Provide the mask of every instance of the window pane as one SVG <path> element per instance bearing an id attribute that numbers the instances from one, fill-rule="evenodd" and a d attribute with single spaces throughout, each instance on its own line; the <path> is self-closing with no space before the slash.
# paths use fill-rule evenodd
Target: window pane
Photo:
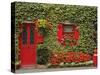
<path id="1" fill-rule="evenodd" d="M 72 32 L 73 28 L 72 26 L 64 26 L 64 32 Z"/>
<path id="2" fill-rule="evenodd" d="M 30 44 L 34 44 L 34 28 L 31 24 L 30 29 Z"/>
<path id="3" fill-rule="evenodd" d="M 27 31 L 25 26 L 23 27 L 22 36 L 22 42 L 23 44 L 27 44 Z"/>

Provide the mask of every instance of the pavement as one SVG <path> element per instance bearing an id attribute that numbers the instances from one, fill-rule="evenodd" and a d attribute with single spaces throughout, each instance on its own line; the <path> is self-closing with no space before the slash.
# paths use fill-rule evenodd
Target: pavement
<path id="1" fill-rule="evenodd" d="M 40 69 L 34 69 L 30 68 L 26 69 L 22 68 L 18 70 L 16 70 L 16 73 L 31 73 L 36 72 L 34 73 L 43 72 L 49 72 L 58 71 L 62 71 L 75 70 L 79 70 L 92 69 L 96 69 L 96 67 L 70 67 L 66 68 L 52 68 Z"/>

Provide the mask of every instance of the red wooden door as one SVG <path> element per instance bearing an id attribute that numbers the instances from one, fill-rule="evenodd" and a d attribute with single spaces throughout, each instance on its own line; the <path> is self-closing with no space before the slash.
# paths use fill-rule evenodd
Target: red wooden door
<path id="1" fill-rule="evenodd" d="M 35 30 L 35 26 L 31 23 L 25 23 L 23 27 L 22 26 L 22 31 L 19 41 L 20 45 L 19 43 L 20 50 L 20 54 L 21 66 L 23 67 L 24 66 L 28 66 L 36 64 L 36 48 L 35 37 L 35 33 L 36 35 L 34 28 Z"/>

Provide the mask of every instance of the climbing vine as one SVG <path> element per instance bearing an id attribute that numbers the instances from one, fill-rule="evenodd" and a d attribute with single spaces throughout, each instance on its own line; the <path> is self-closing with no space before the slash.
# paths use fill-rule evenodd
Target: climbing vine
<path id="1" fill-rule="evenodd" d="M 52 51 L 67 51 L 68 49 L 60 45 L 57 40 L 57 26 L 59 22 L 64 22 L 62 21 L 68 20 L 72 22 L 77 23 L 77 24 L 80 28 L 80 33 L 79 46 L 75 46 L 73 49 L 74 51 L 78 51 L 80 50 L 84 52 L 88 52 L 92 54 L 93 54 L 93 49 L 97 47 L 97 41 L 96 43 L 93 36 L 95 36 L 95 40 L 96 38 L 97 40 L 96 35 L 94 35 L 92 34 L 97 32 L 97 7 L 93 6 L 89 7 L 89 6 L 70 5 L 54 4 L 49 4 L 29 3 L 23 2 L 25 3 L 19 2 L 17 2 L 15 7 L 16 9 L 15 13 L 16 15 L 16 19 L 15 17 L 16 23 L 16 33 L 18 33 L 19 32 L 18 25 L 19 22 L 23 22 L 24 21 L 24 17 L 29 17 L 33 20 L 37 19 L 35 18 L 42 19 L 38 21 L 40 21 L 39 27 L 40 27 L 40 32 L 44 35 L 46 35 L 46 32 L 49 30 L 45 28 L 47 27 L 46 26 L 45 24 L 46 20 L 44 19 L 48 18 L 48 20 L 52 23 L 51 28 L 52 26 L 52 31 L 47 34 L 49 35 L 45 38 L 44 43 L 42 46 L 48 47 L 46 48 Z M 18 47 L 18 43 L 16 43 L 16 52 L 17 54 L 19 50 Z M 16 35 L 16 40 L 18 40 L 17 36 Z M 16 53 L 16 57 L 18 56 Z M 41 32 L 42 29 L 43 32 Z M 18 59 L 17 57 L 16 59 Z"/>

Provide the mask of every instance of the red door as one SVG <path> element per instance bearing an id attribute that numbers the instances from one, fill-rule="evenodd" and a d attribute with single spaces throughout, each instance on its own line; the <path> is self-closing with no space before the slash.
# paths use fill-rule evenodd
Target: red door
<path id="1" fill-rule="evenodd" d="M 34 24 L 30 23 L 24 23 L 23 28 L 22 26 L 22 31 L 19 41 L 20 54 L 21 66 L 22 67 L 26 66 L 30 66 L 36 64 L 36 49 L 35 36 L 34 35 L 36 34 L 34 28 L 35 30 L 35 28 Z"/>

